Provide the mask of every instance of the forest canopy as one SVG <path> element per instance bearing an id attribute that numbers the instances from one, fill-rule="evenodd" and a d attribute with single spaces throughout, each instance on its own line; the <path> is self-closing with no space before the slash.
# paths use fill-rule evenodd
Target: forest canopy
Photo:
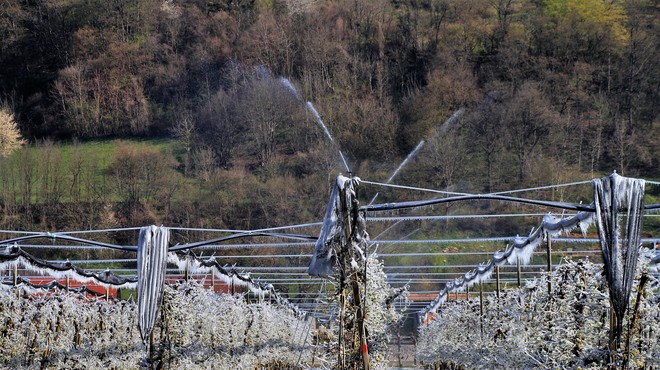
<path id="1" fill-rule="evenodd" d="M 39 148 L 44 143 L 116 139 L 175 139 L 178 147 L 168 155 L 147 150 L 149 158 L 161 159 L 162 173 L 175 173 L 147 194 L 120 186 L 121 181 L 109 180 L 93 185 L 117 193 L 103 199 L 142 209 L 148 204 L 157 204 L 156 218 L 163 220 L 180 187 L 173 178 L 201 180 L 200 198 L 227 187 L 224 178 L 252 178 L 250 186 L 276 199 L 274 185 L 320 175 L 322 179 L 337 166 L 336 149 L 342 150 L 355 171 L 381 177 L 424 139 L 425 151 L 411 176 L 433 188 L 461 187 L 485 192 L 524 184 L 557 182 L 614 170 L 627 176 L 658 177 L 659 28 L 660 8 L 651 0 L 233 0 L 229 1 L 125 0 L 64 0 L 30 1 L 7 0 L 0 11 L 0 105 L 8 107 L 24 138 Z M 126 146 L 117 149 L 115 163 L 103 174 L 109 179 L 124 174 L 131 157 L 143 155 Z M 266 213 L 282 205 L 274 202 L 244 211 Z M 17 190 L 5 190 L 4 203 L 18 199 Z M 35 202 L 34 195 L 23 199 L 23 207 Z M 248 220 L 255 215 L 242 214 L 235 219 Z M 319 125 L 319 119 L 327 125 L 327 135 Z M 223 197 L 215 202 L 237 202 Z"/>

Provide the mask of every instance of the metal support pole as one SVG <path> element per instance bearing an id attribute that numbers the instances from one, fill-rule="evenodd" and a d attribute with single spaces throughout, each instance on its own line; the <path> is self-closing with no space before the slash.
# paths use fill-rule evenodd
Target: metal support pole
<path id="1" fill-rule="evenodd" d="M 470 294 L 469 285 L 468 287 L 467 283 L 465 284 L 466 290 L 466 301 L 469 301 L 469 292 Z"/>
<path id="2" fill-rule="evenodd" d="M 552 238 L 550 234 L 546 233 L 547 247 L 547 272 L 549 275 L 552 271 L 552 259 L 551 252 Z M 548 278 L 547 282 L 548 296 L 551 296 L 551 283 L 549 277 Z"/>
<path id="3" fill-rule="evenodd" d="M 68 274 L 66 277 L 65 288 L 67 293 L 68 291 L 69 293 L 70 285 L 70 278 Z"/>
<path id="4" fill-rule="evenodd" d="M 496 266 L 496 296 L 499 300 L 500 296 L 500 267 L 498 266 Z"/>
<path id="5" fill-rule="evenodd" d="M 480 309 L 480 325 L 481 333 L 482 335 L 484 331 L 483 322 L 483 313 L 484 309 L 483 298 L 483 281 L 480 280 L 479 285 L 479 289 Z"/>
<path id="6" fill-rule="evenodd" d="M 517 284 L 520 289 L 521 286 L 521 269 L 520 258 L 518 257 L 516 258 L 517 270 Z"/>

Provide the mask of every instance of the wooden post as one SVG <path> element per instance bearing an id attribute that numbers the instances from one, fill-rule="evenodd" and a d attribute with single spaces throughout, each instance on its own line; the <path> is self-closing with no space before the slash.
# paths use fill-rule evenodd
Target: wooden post
<path id="1" fill-rule="evenodd" d="M 106 301 L 108 301 L 110 296 L 109 291 L 109 286 L 106 286 L 105 289 L 105 297 Z"/>
<path id="2" fill-rule="evenodd" d="M 470 289 L 469 291 L 469 286 L 466 282 L 465 284 L 466 290 L 465 289 L 466 293 L 466 301 L 469 301 L 469 295 Z"/>
<path id="3" fill-rule="evenodd" d="M 70 286 L 70 276 L 67 274 L 66 278 L 65 287 L 66 292 L 69 292 Z"/>
<path id="4" fill-rule="evenodd" d="M 498 266 L 496 266 L 496 296 L 498 300 L 500 297 L 500 267 Z"/>
<path id="5" fill-rule="evenodd" d="M 340 265 L 339 270 L 340 277 L 339 281 L 340 303 L 340 315 L 338 345 L 338 356 L 339 354 L 338 362 L 342 370 L 346 369 L 345 354 L 347 344 L 344 337 L 345 335 L 344 330 L 346 325 L 345 321 L 346 317 L 346 307 L 347 303 L 346 299 L 347 291 L 346 283 L 348 267 L 349 265 L 347 262 L 349 257 L 345 254 L 348 250 L 345 245 L 341 245 L 338 257 Z M 345 231 L 345 237 L 347 242 L 350 243 L 351 228 L 350 221 L 350 216 L 348 210 L 343 208 L 346 203 L 345 194 L 340 191 L 340 202 L 342 205 L 340 211 L 344 217 Z"/>
<path id="6" fill-rule="evenodd" d="M 344 275 L 340 272 L 340 314 L 339 332 L 338 341 L 338 363 L 341 367 L 342 370 L 346 369 L 345 358 L 344 354 L 345 350 L 344 335 L 345 315 L 346 307 L 346 291 L 345 286 Z"/>
<path id="7" fill-rule="evenodd" d="M 549 275 L 552 271 L 551 246 L 552 242 L 551 241 L 552 236 L 548 233 L 546 233 L 547 247 L 547 272 Z M 551 295 L 551 284 L 549 276 L 548 277 L 547 285 L 548 293 L 549 298 Z"/>
<path id="8" fill-rule="evenodd" d="M 648 275 L 645 271 L 641 277 L 638 285 L 638 289 L 636 298 L 634 308 L 631 315 L 632 317 L 628 328 L 628 332 L 626 336 L 626 339 L 624 355 L 624 367 L 628 369 L 628 364 L 630 356 L 630 341 L 631 333 L 634 333 L 637 323 L 639 319 L 639 310 L 640 304 L 643 298 L 646 284 L 648 280 Z M 640 342 L 642 338 L 641 328 L 639 333 L 640 337 Z"/>
<path id="9" fill-rule="evenodd" d="M 149 343 L 148 347 L 149 359 L 149 367 L 150 369 L 154 369 L 153 363 L 154 359 L 154 344 L 155 340 L 154 335 L 154 331 L 153 328 L 149 336 Z"/>
<path id="10" fill-rule="evenodd" d="M 364 323 L 364 319 L 365 317 L 363 303 L 359 289 L 359 283 L 357 279 L 353 279 L 353 297 L 357 304 L 357 310 L 358 326 L 360 342 L 360 351 L 362 356 L 363 362 L 364 370 L 369 370 L 370 366 L 368 346 L 366 339 L 366 331 Z"/>
<path id="11" fill-rule="evenodd" d="M 613 369 L 617 369 L 616 363 L 618 359 L 617 357 L 619 347 L 619 343 L 618 338 L 616 332 L 617 325 L 617 321 L 616 312 L 612 306 L 610 309 L 610 330 L 609 337 L 608 348 L 610 352 L 610 362 L 612 365 L 608 368 Z"/>
<path id="12" fill-rule="evenodd" d="M 370 370 L 370 364 L 368 346 L 366 338 L 365 317 L 365 307 L 359 288 L 360 284 L 358 271 L 353 271 L 349 261 L 354 261 L 352 242 L 355 238 L 353 234 L 353 227 L 358 210 L 354 206 L 354 204 L 347 205 L 346 193 L 342 190 L 339 195 L 342 206 L 341 211 L 345 226 L 345 239 L 348 244 L 341 246 L 340 265 L 340 302 L 341 306 L 340 323 L 339 350 L 339 363 L 342 369 L 346 367 L 344 354 L 342 353 L 346 351 L 347 344 L 343 343 L 345 334 L 343 328 L 345 325 L 346 295 L 348 287 L 348 278 L 350 278 L 351 287 L 353 291 L 352 297 L 353 301 L 353 307 L 356 311 L 356 317 L 359 342 L 357 358 L 362 358 L 363 366 L 364 370 Z M 346 275 L 349 270 L 351 275 Z M 355 336 L 354 335 L 352 343 L 354 343 Z M 354 345 L 351 351 L 355 350 Z"/>
<path id="13" fill-rule="evenodd" d="M 215 292 L 215 276 L 212 270 L 211 272 L 211 283 L 210 287 L 213 292 Z"/>
<path id="14" fill-rule="evenodd" d="M 13 269 L 13 284 L 15 288 L 18 284 L 18 269 L 17 264 L 14 264 Z M 21 291 L 20 289 L 16 289 L 16 294 L 18 298 L 21 298 Z"/>
<path id="15" fill-rule="evenodd" d="M 521 269 L 520 258 L 518 257 L 516 258 L 517 270 L 517 284 L 520 289 L 521 286 Z"/>

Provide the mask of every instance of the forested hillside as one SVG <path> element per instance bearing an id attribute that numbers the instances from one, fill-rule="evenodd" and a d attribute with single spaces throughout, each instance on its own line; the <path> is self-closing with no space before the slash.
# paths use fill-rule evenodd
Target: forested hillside
<path id="1" fill-rule="evenodd" d="M 405 170 L 406 182 L 419 186 L 485 192 L 537 184 L 550 184 L 594 177 L 615 170 L 626 176 L 660 177 L 660 126 L 658 116 L 660 97 L 660 7 L 655 0 L 235 0 L 224 1 L 130 0 L 5 0 L 0 7 L 0 107 L 14 118 L 28 146 L 2 159 L 2 227 L 33 229 L 95 228 L 162 223 L 176 225 L 250 228 L 320 219 L 331 178 L 344 169 L 337 151 L 341 149 L 354 173 L 381 181 L 422 141 L 426 141 L 414 164 Z M 326 135 L 314 112 L 318 112 L 336 144 Z"/>

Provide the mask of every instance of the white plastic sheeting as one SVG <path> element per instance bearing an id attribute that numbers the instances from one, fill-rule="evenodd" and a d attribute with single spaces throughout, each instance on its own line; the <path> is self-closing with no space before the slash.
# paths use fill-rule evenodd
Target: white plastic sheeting
<path id="1" fill-rule="evenodd" d="M 351 207 L 352 200 L 355 196 L 355 186 L 359 185 L 360 179 L 356 177 L 348 178 L 341 175 L 337 177 L 330 196 L 330 200 L 324 218 L 319 237 L 316 242 L 312 259 L 308 271 L 309 275 L 315 276 L 328 277 L 332 275 L 337 264 L 337 253 L 347 242 L 346 228 L 345 221 L 348 219 L 346 213 Z M 356 236 L 361 237 L 361 233 L 356 233 Z M 340 193 L 344 194 L 343 198 Z"/>

